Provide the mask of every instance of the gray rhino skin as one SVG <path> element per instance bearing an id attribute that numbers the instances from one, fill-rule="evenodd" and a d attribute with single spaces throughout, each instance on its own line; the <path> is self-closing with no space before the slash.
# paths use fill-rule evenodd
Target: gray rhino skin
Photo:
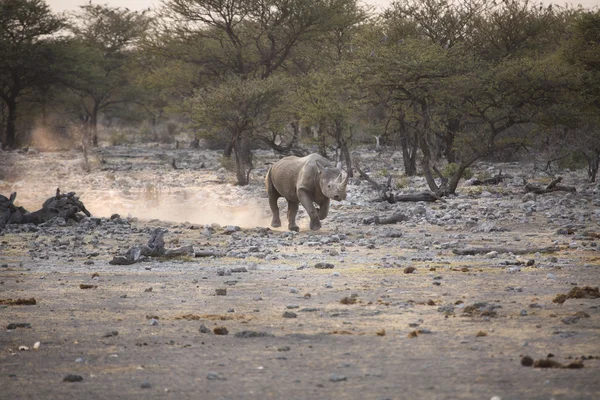
<path id="1" fill-rule="evenodd" d="M 281 224 L 277 199 L 284 196 L 288 203 L 288 229 L 292 231 L 300 231 L 295 221 L 299 205 L 302 204 L 310 218 L 310 230 L 317 230 L 321 228 L 320 220 L 327 218 L 331 199 L 338 201 L 346 199 L 346 189 L 348 178 L 343 179 L 341 171 L 333 166 L 327 159 L 318 154 L 314 153 L 301 158 L 293 156 L 283 158 L 271 166 L 266 175 L 265 181 L 270 207 L 273 215 L 271 227 L 280 227 Z M 314 203 L 318 204 L 318 208 L 314 207 Z"/>

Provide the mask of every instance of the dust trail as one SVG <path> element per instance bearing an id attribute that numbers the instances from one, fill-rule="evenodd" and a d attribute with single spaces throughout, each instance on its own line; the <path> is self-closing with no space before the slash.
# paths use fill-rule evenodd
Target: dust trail
<path id="1" fill-rule="evenodd" d="M 270 214 L 266 199 L 258 199 L 249 197 L 239 200 L 228 198 L 214 190 L 196 188 L 192 190 L 179 191 L 168 194 L 143 192 L 126 195 L 117 191 L 104 191 L 91 196 L 90 192 L 81 198 L 88 209 L 94 216 L 107 217 L 116 213 L 124 217 L 129 215 L 144 220 L 155 219 L 174 222 L 187 222 L 199 225 L 217 223 L 221 225 L 236 225 L 244 228 L 267 227 L 270 223 Z"/>

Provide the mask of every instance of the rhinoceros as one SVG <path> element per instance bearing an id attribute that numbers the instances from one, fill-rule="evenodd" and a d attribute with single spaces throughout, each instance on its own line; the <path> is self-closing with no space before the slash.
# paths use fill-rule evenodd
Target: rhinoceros
<path id="1" fill-rule="evenodd" d="M 327 159 L 315 153 L 304 157 L 289 156 L 281 159 L 272 165 L 268 171 L 265 180 L 266 187 L 269 199 L 269 204 L 273 215 L 271 225 L 273 227 L 280 227 L 281 223 L 279 213 L 278 198 L 283 197 L 288 201 L 288 229 L 292 231 L 299 231 L 296 221 L 299 204 L 303 205 L 310 218 L 310 230 L 317 230 L 321 228 L 320 220 L 327 218 L 330 203 L 330 199 L 341 201 L 345 199 L 348 176 L 344 178 L 342 172 L 331 164 Z M 317 209 L 313 203 L 318 204 Z"/>

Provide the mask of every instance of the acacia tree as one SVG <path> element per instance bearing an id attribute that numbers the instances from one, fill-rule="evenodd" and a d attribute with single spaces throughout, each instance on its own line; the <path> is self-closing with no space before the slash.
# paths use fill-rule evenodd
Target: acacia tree
<path id="1" fill-rule="evenodd" d="M 37 86 L 52 81 L 55 72 L 52 68 L 56 55 L 49 43 L 49 36 L 58 32 L 63 26 L 63 21 L 52 14 L 48 6 L 41 0 L 4 0 L 0 4 L 0 97 L 6 106 L 7 112 L 5 131 L 5 145 L 12 149 L 17 143 L 16 128 L 18 100 L 21 96 Z"/>
<path id="2" fill-rule="evenodd" d="M 205 131 L 207 135 L 222 135 L 232 146 L 236 164 L 236 176 L 238 185 L 246 185 L 249 181 L 249 175 L 253 167 L 252 162 L 252 154 L 250 150 L 251 138 L 265 131 L 276 131 L 287 122 L 284 103 L 285 84 L 281 79 L 274 77 L 266 79 L 248 79 L 244 80 L 239 77 L 232 77 L 218 85 L 199 90 L 189 103 L 191 116 L 199 128 Z"/>
<path id="3" fill-rule="evenodd" d="M 365 18 L 354 0 L 232 0 L 228 1 L 196 0 L 167 0 L 162 11 L 162 24 L 158 30 L 161 37 L 184 44 L 179 49 L 189 48 L 195 50 L 185 55 L 166 51 L 166 53 L 192 63 L 196 66 L 199 79 L 195 79 L 195 84 L 206 85 L 208 79 L 213 81 L 228 80 L 232 75 L 243 79 L 267 79 L 279 71 L 298 72 L 299 63 L 306 60 L 306 50 L 312 46 L 316 48 L 323 47 L 323 43 L 330 39 L 333 32 L 341 32 Z M 241 142 L 229 141 L 231 147 L 226 148 L 225 154 L 250 152 L 250 146 L 235 148 Z M 277 151 L 281 150 L 276 141 L 263 134 L 260 139 Z M 243 142 L 249 142 L 254 138 L 250 137 Z M 246 154 L 243 158 L 248 159 L 252 155 Z"/>
<path id="4" fill-rule="evenodd" d="M 570 142 L 573 149 L 581 153 L 588 163 L 588 176 L 591 182 L 595 182 L 600 166 L 600 135 L 598 131 L 600 127 L 600 10 L 580 13 L 573 18 L 570 30 L 571 35 L 569 40 L 565 43 L 561 53 L 563 59 L 570 65 L 578 68 L 581 72 L 581 80 L 577 92 L 582 97 L 581 106 L 579 110 L 580 116 L 579 128 L 573 134 L 574 140 Z"/>
<path id="5" fill-rule="evenodd" d="M 85 134 L 89 134 L 93 145 L 98 146 L 97 128 L 99 113 L 105 110 L 112 105 L 123 103 L 133 100 L 131 90 L 133 86 L 129 75 L 129 66 L 136 43 L 145 33 L 149 27 L 150 19 L 145 12 L 130 11 L 126 8 L 112 7 L 104 5 L 95 5 L 91 3 L 80 7 L 80 11 L 72 15 L 69 27 L 74 36 L 72 43 L 72 53 L 78 61 L 78 69 L 74 71 L 68 84 L 80 99 L 81 113 L 86 125 Z"/>

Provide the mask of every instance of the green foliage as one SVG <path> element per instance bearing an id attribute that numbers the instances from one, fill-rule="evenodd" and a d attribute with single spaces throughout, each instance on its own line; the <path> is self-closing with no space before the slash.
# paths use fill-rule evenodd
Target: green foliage
<path id="1" fill-rule="evenodd" d="M 235 172 L 236 170 L 236 166 L 235 159 L 234 161 L 231 157 L 227 157 L 223 156 L 219 159 L 219 165 L 229 172 Z"/>
<path id="2" fill-rule="evenodd" d="M 109 136 L 109 144 L 112 146 L 120 146 L 133 143 L 133 141 L 130 135 L 128 135 L 125 131 L 117 129 L 114 129 L 110 131 Z"/>
<path id="3" fill-rule="evenodd" d="M 445 178 L 450 178 L 458 174 L 459 170 L 459 165 L 455 163 L 450 163 L 445 166 L 441 173 Z M 470 168 L 466 168 L 462 173 L 460 177 L 461 178 L 465 179 L 469 179 L 473 177 L 473 174 Z"/>
<path id="4" fill-rule="evenodd" d="M 561 158 L 556 162 L 558 167 L 562 169 L 567 169 L 573 171 L 581 169 L 587 167 L 587 162 L 582 152 L 570 152 L 568 156 Z"/>
<path id="5" fill-rule="evenodd" d="M 14 147 L 17 143 L 16 129 L 17 113 L 17 101 L 25 93 L 48 87 L 55 84 L 58 79 L 57 72 L 53 67 L 57 56 L 57 47 L 53 46 L 52 35 L 56 34 L 64 25 L 63 21 L 52 14 L 48 5 L 43 0 L 3 0 L 0 4 L 0 98 L 6 106 L 8 115 L 4 121 L 4 108 L 2 114 L 2 122 L 4 122 L 5 141 L 8 147 Z"/>

